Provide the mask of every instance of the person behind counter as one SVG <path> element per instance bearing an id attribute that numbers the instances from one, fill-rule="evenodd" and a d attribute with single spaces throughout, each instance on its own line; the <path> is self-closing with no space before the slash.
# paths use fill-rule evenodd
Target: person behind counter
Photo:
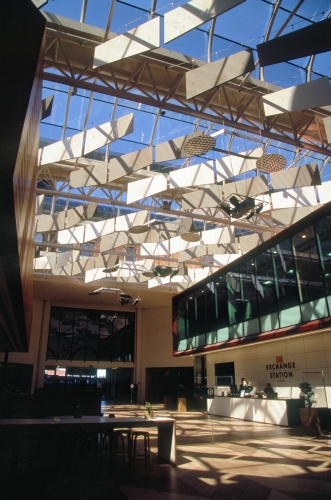
<path id="1" fill-rule="evenodd" d="M 279 395 L 273 389 L 270 383 L 267 383 L 265 388 L 264 389 L 264 393 L 267 397 L 269 399 L 273 399 L 277 397 Z"/>
<path id="2" fill-rule="evenodd" d="M 246 389 L 247 385 L 247 383 L 245 379 L 246 378 L 241 378 L 241 383 L 239 387 L 239 392 L 241 392 L 241 391 Z"/>

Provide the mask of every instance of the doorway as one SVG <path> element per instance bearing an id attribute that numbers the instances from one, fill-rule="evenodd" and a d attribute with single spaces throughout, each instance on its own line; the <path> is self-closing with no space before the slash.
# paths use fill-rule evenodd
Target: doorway
<path id="1" fill-rule="evenodd" d="M 194 367 L 189 367 L 177 368 L 171 367 L 173 368 L 146 368 L 146 400 L 152 403 L 163 403 L 165 396 L 170 396 L 174 398 L 181 397 L 185 397 L 192 398 L 194 395 Z"/>

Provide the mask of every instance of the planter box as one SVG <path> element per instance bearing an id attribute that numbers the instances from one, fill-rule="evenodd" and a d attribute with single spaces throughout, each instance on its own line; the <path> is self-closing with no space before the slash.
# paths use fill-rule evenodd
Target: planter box
<path id="1" fill-rule="evenodd" d="M 313 408 L 300 408 L 300 414 L 301 426 L 305 434 L 312 435 L 322 435 L 322 433 L 320 425 L 320 421 L 317 409 Z"/>
<path id="2" fill-rule="evenodd" d="M 185 398 L 177 398 L 177 411 L 180 412 L 187 412 L 187 399 Z"/>
<path id="3" fill-rule="evenodd" d="M 169 409 L 170 410 L 174 408 L 175 406 L 172 396 L 164 396 L 164 405 L 165 409 Z"/>

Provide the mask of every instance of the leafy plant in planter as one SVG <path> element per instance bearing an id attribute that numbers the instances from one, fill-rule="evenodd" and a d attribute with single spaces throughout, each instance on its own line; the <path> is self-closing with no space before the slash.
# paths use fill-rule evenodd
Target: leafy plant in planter
<path id="1" fill-rule="evenodd" d="M 245 387 L 245 392 L 246 394 L 250 394 L 252 392 L 253 388 L 253 387 L 250 381 L 249 381 Z"/>
<path id="2" fill-rule="evenodd" d="M 299 386 L 301 390 L 301 393 L 300 398 L 304 400 L 305 402 L 305 407 L 307 408 L 311 408 L 314 403 L 317 401 L 313 399 L 314 394 L 315 394 L 311 386 L 308 382 L 301 382 Z"/>
<path id="3" fill-rule="evenodd" d="M 311 406 L 317 401 L 313 399 L 314 393 L 310 384 L 306 382 L 302 382 L 299 386 L 301 390 L 300 398 L 305 401 L 305 408 L 300 408 L 300 417 L 301 423 L 303 430 L 310 434 L 315 434 L 322 435 L 319 416 L 317 410 Z"/>
<path id="4" fill-rule="evenodd" d="M 147 402 L 145 404 L 145 418 L 149 419 L 152 418 L 153 418 L 154 414 L 153 409 L 151 403 Z"/>

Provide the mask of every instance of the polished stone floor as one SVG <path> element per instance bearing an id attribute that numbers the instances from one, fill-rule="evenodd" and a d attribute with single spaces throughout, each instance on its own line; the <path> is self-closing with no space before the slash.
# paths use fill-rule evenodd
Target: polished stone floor
<path id="1" fill-rule="evenodd" d="M 92 476 L 85 471 L 70 473 L 65 467 L 59 478 L 35 477 L 26 481 L 18 478 L 21 483 L 7 489 L 7 499 L 44 500 L 79 500 L 123 499 L 134 500 L 194 500 L 211 499 L 234 500 L 284 500 L 297 499 L 322 500 L 331 499 L 331 436 L 305 436 L 300 428 L 287 428 L 207 415 L 202 412 L 181 413 L 165 410 L 161 405 L 154 408 L 156 416 L 170 416 L 176 419 L 177 435 L 177 467 L 158 462 L 156 453 L 157 447 L 157 430 L 150 429 L 152 452 L 152 468 L 146 468 L 144 462 L 138 462 L 134 472 L 120 461 L 110 468 L 106 462 L 101 463 L 98 473 Z M 119 415 L 143 415 L 143 407 L 129 405 L 106 407 L 102 409 Z"/>

